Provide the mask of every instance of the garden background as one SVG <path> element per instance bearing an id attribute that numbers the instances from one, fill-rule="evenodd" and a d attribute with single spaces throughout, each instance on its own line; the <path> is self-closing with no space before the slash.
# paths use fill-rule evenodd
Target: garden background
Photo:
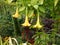
<path id="1" fill-rule="evenodd" d="M 34 41 L 33 40 L 30 39 L 32 39 L 33 36 L 34 40 L 35 41 L 33 43 L 35 44 L 33 45 L 60 45 L 60 0 L 0 0 L 0 35 L 1 35 L 3 42 L 5 39 L 5 37 L 12 37 L 16 38 L 19 44 L 23 42 L 28 42 L 32 44 L 32 42 L 30 41 L 32 41 Z M 29 23 L 25 24 L 23 24 L 25 20 L 26 21 L 28 22 L 29 20 Z M 27 39 L 25 39 L 26 37 L 27 35 Z M 24 32 L 26 31 L 29 33 Z M 38 23 L 36 23 L 37 20 Z M 15 15 L 17 16 L 14 16 Z"/>

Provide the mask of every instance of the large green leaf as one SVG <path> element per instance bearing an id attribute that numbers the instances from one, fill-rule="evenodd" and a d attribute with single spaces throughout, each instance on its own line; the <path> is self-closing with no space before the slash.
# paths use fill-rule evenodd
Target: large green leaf
<path id="1" fill-rule="evenodd" d="M 45 13 L 45 8 L 41 6 L 40 5 L 39 10 L 44 13 Z"/>

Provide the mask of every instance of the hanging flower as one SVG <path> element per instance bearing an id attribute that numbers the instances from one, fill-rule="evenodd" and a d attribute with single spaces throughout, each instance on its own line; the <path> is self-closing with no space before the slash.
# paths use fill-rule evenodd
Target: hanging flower
<path id="1" fill-rule="evenodd" d="M 27 12 L 27 8 L 26 10 L 26 14 L 25 21 L 22 25 L 23 26 L 30 26 L 31 25 L 28 20 Z"/>
<path id="2" fill-rule="evenodd" d="M 32 27 L 35 28 L 39 28 L 37 29 L 42 28 L 42 25 L 40 24 L 39 17 L 39 13 L 37 17 L 37 21 L 36 24 Z"/>
<path id="3" fill-rule="evenodd" d="M 23 26 L 30 26 L 31 25 L 28 20 L 28 16 L 26 14 L 25 21 L 22 25 Z"/>
<path id="4" fill-rule="evenodd" d="M 19 17 L 18 11 L 18 7 L 16 10 L 16 12 L 13 16 L 12 14 L 12 17 L 17 18 Z"/>

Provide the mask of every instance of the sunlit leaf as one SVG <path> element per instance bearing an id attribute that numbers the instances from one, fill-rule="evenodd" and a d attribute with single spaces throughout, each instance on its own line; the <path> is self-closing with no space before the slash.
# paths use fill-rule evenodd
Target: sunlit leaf
<path id="1" fill-rule="evenodd" d="M 54 0 L 54 6 L 56 6 L 59 0 Z"/>
<path id="2" fill-rule="evenodd" d="M 18 43 L 16 39 L 14 38 L 12 38 L 16 43 L 18 45 Z"/>
<path id="3" fill-rule="evenodd" d="M 39 0 L 39 4 L 42 5 L 44 2 L 44 0 Z"/>
<path id="4" fill-rule="evenodd" d="M 55 45 L 57 44 L 53 44 L 51 45 Z"/>
<path id="5" fill-rule="evenodd" d="M 10 4 L 13 0 L 6 0 L 6 3 Z"/>
<path id="6" fill-rule="evenodd" d="M 29 8 L 31 5 L 32 4 L 28 4 Z"/>
<path id="7" fill-rule="evenodd" d="M 18 45 L 18 43 L 16 39 L 14 38 L 9 37 L 9 45 L 13 45 L 13 41 L 12 40 L 14 40 L 14 42 Z"/>
<path id="8" fill-rule="evenodd" d="M 13 45 L 11 37 L 9 37 L 9 45 Z"/>
<path id="9" fill-rule="evenodd" d="M 38 0 L 31 0 L 31 4 L 34 5 L 36 5 Z"/>
<path id="10" fill-rule="evenodd" d="M 32 6 L 36 9 L 38 9 L 38 5 L 36 5 Z"/>
<path id="11" fill-rule="evenodd" d="M 25 6 L 21 7 L 20 7 L 19 11 L 23 11 L 25 8 Z"/>

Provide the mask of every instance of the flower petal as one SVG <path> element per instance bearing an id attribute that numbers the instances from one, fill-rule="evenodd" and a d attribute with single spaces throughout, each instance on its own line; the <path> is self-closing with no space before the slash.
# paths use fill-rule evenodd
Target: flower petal
<path id="1" fill-rule="evenodd" d="M 17 18 L 19 17 L 18 11 L 18 7 L 16 10 L 16 12 L 13 16 L 12 14 L 12 17 Z"/>

